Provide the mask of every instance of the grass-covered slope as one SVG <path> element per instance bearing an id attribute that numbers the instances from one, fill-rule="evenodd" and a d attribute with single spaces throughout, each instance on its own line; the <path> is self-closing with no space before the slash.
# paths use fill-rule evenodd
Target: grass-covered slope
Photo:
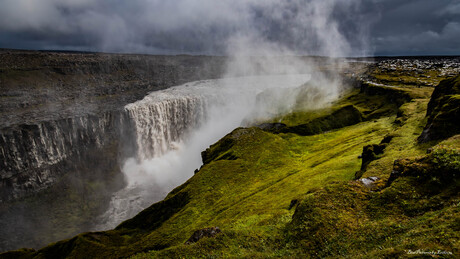
<path id="1" fill-rule="evenodd" d="M 82 234 L 72 239 L 56 243 L 37 251 L 24 250 L 2 255 L 44 258 L 72 257 L 77 258 L 102 257 L 167 258 L 222 257 L 300 257 L 332 257 L 367 258 L 431 256 L 420 252 L 439 252 L 441 257 L 459 256 L 460 220 L 459 176 L 460 172 L 460 138 L 456 136 L 442 142 L 416 143 L 426 123 L 425 115 L 429 99 L 427 93 L 431 88 L 418 88 L 404 89 L 373 86 L 371 90 L 365 86 L 360 90 L 356 89 L 344 96 L 330 108 L 315 112 L 298 112 L 276 119 L 289 129 L 301 125 L 318 131 L 303 135 L 298 132 L 264 130 L 257 127 L 236 129 L 202 153 L 204 165 L 191 179 L 171 192 L 164 201 L 157 203 L 111 231 Z M 196 242 L 186 242 L 195 231 L 216 226 L 222 231 L 214 237 L 205 237 Z M 364 146 L 384 144 L 384 149 L 367 161 L 364 169 L 361 158 Z M 349 112 L 339 117 L 360 118 L 350 123 L 342 123 L 338 119 L 330 120 L 340 112 Z M 358 171 L 363 178 L 355 180 Z"/>

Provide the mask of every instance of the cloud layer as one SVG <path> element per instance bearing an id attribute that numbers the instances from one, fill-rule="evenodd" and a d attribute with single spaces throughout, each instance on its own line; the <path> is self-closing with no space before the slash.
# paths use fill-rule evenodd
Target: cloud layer
<path id="1" fill-rule="evenodd" d="M 173 0 L 169 1 L 157 0 L 133 0 L 129 1 L 115 0 L 0 0 L 0 47 L 9 48 L 86 50 L 92 51 L 131 52 L 162 54 L 226 54 L 239 48 L 239 42 L 251 42 L 252 46 L 245 44 L 246 51 L 253 53 L 259 49 L 257 44 L 264 44 L 280 51 L 288 49 L 297 54 L 326 55 L 330 56 L 384 54 L 459 54 L 460 28 L 460 3 L 456 0 L 411 0 L 407 1 L 387 0 L 318 1 L 314 0 L 260 0 Z"/>
<path id="2" fill-rule="evenodd" d="M 457 0 L 445 0 L 441 1 L 429 0 L 412 0 L 406 1 L 389 0 L 385 1 L 379 1 L 376 8 L 380 14 L 380 21 L 373 26 L 372 41 L 373 47 L 377 55 L 422 55 L 426 54 L 433 55 L 460 55 L 460 2 Z"/>

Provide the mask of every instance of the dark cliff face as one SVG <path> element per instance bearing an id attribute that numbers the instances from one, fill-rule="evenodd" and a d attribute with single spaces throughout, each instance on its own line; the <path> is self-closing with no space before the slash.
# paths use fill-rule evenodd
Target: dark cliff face
<path id="1" fill-rule="evenodd" d="M 79 232 L 91 230 L 91 220 L 107 206 L 111 194 L 123 186 L 123 177 L 120 170 L 120 164 L 127 155 L 133 155 L 135 147 L 132 126 L 123 108 L 127 104 L 142 99 L 147 93 L 191 81 L 221 77 L 224 69 L 225 58 L 218 57 L 126 55 L 91 53 L 70 53 L 0 50 L 0 229 L 0 251 L 26 246 L 38 247 L 50 242 L 71 236 Z"/>
<path id="2" fill-rule="evenodd" d="M 422 133 L 418 139 L 419 142 L 427 142 L 427 141 L 444 139 L 460 133 L 460 75 L 455 77 L 441 81 L 434 91 L 428 105 L 426 117 L 427 117 L 427 123 Z"/>
<path id="3" fill-rule="evenodd" d="M 96 154 L 105 153 L 110 161 L 117 164 L 117 156 L 111 158 L 113 152 L 105 151 L 109 148 L 113 149 L 119 146 L 120 126 L 123 122 L 119 112 L 108 112 L 98 116 L 92 115 L 49 121 L 38 122 L 34 124 L 23 124 L 5 128 L 0 131 L 0 163 L 1 167 L 0 171 L 1 187 L 0 199 L 4 201 L 12 200 L 48 187 L 64 174 L 70 171 L 75 171 L 81 163 L 96 162 L 95 170 L 102 170 L 103 163 L 96 163 L 102 158 Z"/>
<path id="4" fill-rule="evenodd" d="M 41 189 L 53 183 L 57 175 L 64 174 L 66 161 L 77 162 L 86 155 L 87 150 L 103 150 L 106 146 L 122 139 L 128 139 L 123 146 L 130 147 L 128 132 L 120 132 L 130 125 L 123 125 L 122 114 L 124 105 L 143 98 L 148 92 L 195 80 L 220 77 L 224 68 L 224 58 L 214 57 L 128 55 L 91 53 L 65 53 L 3 50 L 0 53 L 0 158 L 1 200 L 8 200 L 19 197 L 30 191 Z"/>

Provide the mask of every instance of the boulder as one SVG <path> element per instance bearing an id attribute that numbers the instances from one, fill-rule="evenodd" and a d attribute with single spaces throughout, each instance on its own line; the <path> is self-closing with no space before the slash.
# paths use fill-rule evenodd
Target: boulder
<path id="1" fill-rule="evenodd" d="M 392 140 L 391 139 L 386 138 L 385 137 L 380 144 L 377 144 L 367 145 L 363 147 L 363 151 L 361 155 L 358 157 L 362 159 L 362 162 L 361 169 L 355 173 L 355 179 L 357 179 L 361 178 L 370 162 L 379 158 L 379 155 L 383 154 L 384 150 L 388 144 L 388 142 Z"/>
<path id="2" fill-rule="evenodd" d="M 429 181 L 436 182 L 442 185 L 446 185 L 454 183 L 460 178 L 460 151 L 459 149 L 446 146 L 440 145 L 433 148 L 430 153 L 422 157 L 398 159 L 394 161 L 393 169 L 387 183 L 388 186 L 399 177 L 416 177 L 419 182 L 427 182 Z"/>
<path id="3" fill-rule="evenodd" d="M 195 231 L 192 235 L 185 243 L 185 244 L 189 245 L 197 242 L 201 239 L 205 237 L 212 238 L 210 237 L 214 237 L 217 235 L 222 232 L 219 227 L 208 227 L 210 228 L 206 228 Z"/>

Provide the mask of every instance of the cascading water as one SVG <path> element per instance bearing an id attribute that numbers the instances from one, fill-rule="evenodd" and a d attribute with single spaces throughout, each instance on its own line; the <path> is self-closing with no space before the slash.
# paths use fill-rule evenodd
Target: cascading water
<path id="1" fill-rule="evenodd" d="M 114 194 L 108 210 L 101 216 L 98 225 L 94 228 L 98 230 L 113 228 L 122 221 L 133 216 L 154 202 L 161 200 L 172 189 L 185 181 L 193 175 L 193 171 L 201 166 L 201 152 L 220 138 L 243 123 L 249 123 L 291 111 L 295 105 L 297 95 L 310 79 L 310 75 L 304 74 L 284 75 L 259 76 L 200 81 L 194 82 L 152 93 L 142 100 L 125 106 L 125 111 L 131 121 L 135 131 L 136 153 L 124 163 L 123 170 L 127 184 L 125 188 Z M 329 101 L 324 98 L 323 102 Z"/>
<path id="2" fill-rule="evenodd" d="M 128 117 L 132 119 L 136 133 L 137 159 L 142 160 L 160 156 L 171 149 L 172 143 L 179 141 L 188 128 L 195 128 L 199 123 L 203 121 L 206 115 L 206 99 L 199 95 L 195 96 L 191 95 L 187 96 L 175 95 L 169 92 L 160 92 L 156 95 L 148 96 L 143 100 L 139 102 L 127 105 L 124 110 L 128 113 Z"/>

